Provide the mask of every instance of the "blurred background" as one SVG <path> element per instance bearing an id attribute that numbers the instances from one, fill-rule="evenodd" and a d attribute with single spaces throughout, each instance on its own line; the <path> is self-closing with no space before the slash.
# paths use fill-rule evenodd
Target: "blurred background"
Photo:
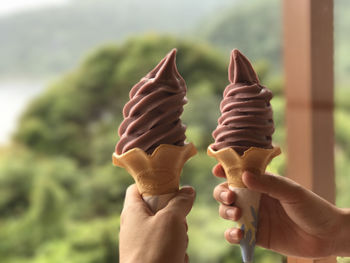
<path id="1" fill-rule="evenodd" d="M 210 263 L 240 262 L 240 247 L 230 245 L 224 240 L 223 232 L 233 222 L 226 222 L 218 217 L 218 204 L 211 198 L 213 187 L 222 181 L 210 175 L 214 160 L 206 156 L 206 148 L 212 141 L 211 132 L 216 126 L 223 89 L 228 84 L 227 69 L 231 49 L 238 48 L 253 62 L 262 83 L 272 90 L 275 96 L 272 102 L 276 127 L 274 142 L 285 149 L 284 99 L 282 61 L 281 0 L 192 0 L 147 0 L 4 0 L 0 7 L 0 263 L 7 263 L 103 263 L 118 262 L 118 239 L 119 219 L 125 190 L 132 180 L 124 170 L 112 166 L 111 155 L 118 140 L 117 129 L 122 119 L 121 111 L 132 86 L 149 71 L 174 47 L 178 48 L 177 62 L 179 71 L 187 82 L 189 101 L 182 118 L 187 127 L 187 138 L 198 146 L 199 153 L 185 165 L 181 184 L 192 184 L 197 190 L 197 199 L 193 210 L 189 217 L 189 253 L 191 262 Z M 335 113 L 337 206 L 350 207 L 350 88 L 350 34 L 350 0 L 335 0 L 335 52 L 336 104 Z M 256 263 L 287 262 L 283 256 L 258 248 L 256 254 Z M 285 169 L 285 158 L 283 154 L 272 162 L 270 170 L 283 176 Z"/>

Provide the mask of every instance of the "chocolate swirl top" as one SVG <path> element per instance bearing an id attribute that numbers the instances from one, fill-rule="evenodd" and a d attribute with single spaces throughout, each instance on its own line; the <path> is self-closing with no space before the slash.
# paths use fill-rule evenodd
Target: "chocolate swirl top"
<path id="1" fill-rule="evenodd" d="M 119 155 L 137 147 L 150 154 L 161 144 L 169 144 L 183 146 L 186 138 L 185 133 L 186 127 L 181 123 L 180 116 L 183 111 L 183 105 L 187 103 L 186 94 L 186 85 L 184 80 L 180 75 L 176 67 L 176 49 L 173 49 L 157 66 L 137 83 L 131 90 L 129 94 L 130 100 L 124 107 L 123 112 L 124 119 L 119 128 L 120 141 L 117 143 L 115 151 Z"/>
<path id="2" fill-rule="evenodd" d="M 272 92 L 260 84 L 259 80 L 252 66 L 246 57 L 237 50 L 232 50 L 229 68 L 229 79 L 231 83 L 224 89 L 224 97 L 220 105 L 221 116 L 218 120 L 218 126 L 212 134 L 216 142 L 211 145 L 212 149 L 217 151 L 226 147 L 232 147 L 238 154 L 242 155 L 245 151 L 251 147 L 268 148 L 272 148 L 272 135 L 274 131 L 273 115 L 270 103 L 272 96 Z"/>

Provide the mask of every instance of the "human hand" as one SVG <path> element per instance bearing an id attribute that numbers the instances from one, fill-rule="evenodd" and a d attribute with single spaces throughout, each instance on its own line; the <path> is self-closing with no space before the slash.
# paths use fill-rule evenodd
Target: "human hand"
<path id="1" fill-rule="evenodd" d="M 167 262 L 171 263 L 188 262 L 188 256 L 186 253 L 188 242 L 186 217 L 190 211 L 193 205 L 195 197 L 195 190 L 191 187 L 184 187 L 171 199 L 166 207 L 160 210 L 155 214 L 152 212 L 139 193 L 135 185 L 131 185 L 127 190 L 124 206 L 121 216 L 119 240 L 120 263 L 142 262 L 147 263 L 160 263 Z"/>
<path id="2" fill-rule="evenodd" d="M 300 257 L 324 257 L 332 255 L 342 256 L 346 256 L 350 254 L 349 247 L 350 224 L 349 213 L 336 207 L 312 192 L 306 189 L 289 179 L 284 177 L 267 174 L 263 176 L 258 176 L 248 172 L 244 172 L 243 177 L 243 182 L 249 189 L 262 193 L 260 204 L 257 238 L 257 245 L 286 255 Z M 234 206 L 235 198 L 235 193 L 229 190 L 227 183 L 222 183 L 215 188 L 213 194 L 215 199 L 220 202 L 219 215 L 225 219 L 237 221 L 241 215 L 241 211 L 239 207 Z M 225 230 L 225 237 L 228 242 L 233 243 L 239 243 L 243 235 L 242 231 L 237 228 L 233 228 Z M 225 173 L 221 165 L 217 164 L 213 169 L 214 176 L 225 177 Z M 342 234 L 343 231 L 347 231 L 347 235 Z"/>

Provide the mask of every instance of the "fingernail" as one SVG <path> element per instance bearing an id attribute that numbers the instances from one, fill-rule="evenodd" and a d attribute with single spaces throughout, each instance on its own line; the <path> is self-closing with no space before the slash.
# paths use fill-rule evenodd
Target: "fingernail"
<path id="1" fill-rule="evenodd" d="M 225 201 L 223 202 L 227 202 L 228 196 L 228 192 L 221 192 L 220 195 L 220 200 Z"/>
<path id="2" fill-rule="evenodd" d="M 180 191 L 182 192 L 180 193 L 189 194 L 187 195 L 192 195 L 194 194 L 194 190 L 193 188 L 189 186 L 184 186 L 186 187 L 182 187 Z"/>
<path id="3" fill-rule="evenodd" d="M 230 236 L 236 238 L 237 234 L 237 231 L 236 230 L 232 230 L 231 232 L 230 230 Z"/>
<path id="4" fill-rule="evenodd" d="M 232 209 L 227 209 L 225 212 L 228 218 L 233 219 L 234 215 L 234 210 Z"/>

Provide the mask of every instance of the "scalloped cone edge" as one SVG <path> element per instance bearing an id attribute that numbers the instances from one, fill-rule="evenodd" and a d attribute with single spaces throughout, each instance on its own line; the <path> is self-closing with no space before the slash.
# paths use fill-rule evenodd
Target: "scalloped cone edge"
<path id="1" fill-rule="evenodd" d="M 179 188 L 180 175 L 183 167 L 186 161 L 197 153 L 195 146 L 191 143 L 189 143 L 183 146 L 178 146 L 167 144 L 161 144 L 155 149 L 151 155 L 148 154 L 139 148 L 134 148 L 121 155 L 114 153 L 112 157 L 114 166 L 125 168 L 129 174 L 133 177 L 140 193 L 144 196 L 149 196 L 162 195 L 177 192 Z"/>
<path id="2" fill-rule="evenodd" d="M 230 187 L 242 188 L 246 188 L 242 180 L 242 175 L 244 171 L 249 171 L 256 174 L 260 175 L 264 174 L 267 166 L 271 161 L 274 157 L 278 156 L 281 152 L 280 147 L 275 147 L 271 149 L 266 149 L 262 148 L 252 147 L 245 151 L 243 155 L 241 156 L 233 149 L 229 147 L 222 149 L 218 151 L 214 151 L 209 145 L 207 152 L 208 155 L 217 159 L 217 160 L 222 166 L 226 174 L 227 180 Z"/>

